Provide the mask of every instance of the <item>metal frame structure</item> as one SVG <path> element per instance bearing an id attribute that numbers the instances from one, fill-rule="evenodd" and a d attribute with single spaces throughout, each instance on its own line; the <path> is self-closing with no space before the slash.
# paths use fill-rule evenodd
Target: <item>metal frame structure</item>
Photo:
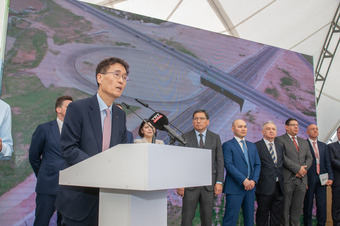
<path id="1" fill-rule="evenodd" d="M 317 65 L 315 69 L 315 87 L 321 87 L 319 92 L 316 96 L 316 105 L 318 105 L 326 80 L 329 71 L 335 55 L 340 42 L 340 25 L 339 21 L 340 17 L 340 2 L 334 16 L 321 52 Z"/>

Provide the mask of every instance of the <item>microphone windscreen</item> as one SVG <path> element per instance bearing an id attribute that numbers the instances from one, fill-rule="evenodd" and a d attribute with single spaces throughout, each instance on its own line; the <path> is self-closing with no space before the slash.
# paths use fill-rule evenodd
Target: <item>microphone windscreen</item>
<path id="1" fill-rule="evenodd" d="M 163 114 L 159 112 L 155 112 L 149 119 L 151 123 L 156 129 L 160 130 L 164 130 L 164 125 L 168 125 L 168 118 Z"/>

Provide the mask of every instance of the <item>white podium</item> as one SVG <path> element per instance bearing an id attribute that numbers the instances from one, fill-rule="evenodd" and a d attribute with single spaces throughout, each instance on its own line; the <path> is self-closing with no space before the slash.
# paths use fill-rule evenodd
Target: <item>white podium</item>
<path id="1" fill-rule="evenodd" d="M 210 185 L 212 180 L 211 151 L 212 150 L 144 143 L 146 144 L 120 144 L 64 170 L 60 171 L 59 184 L 63 185 L 92 187 L 96 187 L 100 188 L 99 202 L 99 226 L 110 226 L 114 225 L 125 226 L 158 226 L 167 225 L 167 189 Z"/>

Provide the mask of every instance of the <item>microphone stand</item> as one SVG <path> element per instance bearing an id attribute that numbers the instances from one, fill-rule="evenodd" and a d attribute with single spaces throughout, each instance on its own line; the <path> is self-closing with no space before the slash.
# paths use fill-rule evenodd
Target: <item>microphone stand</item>
<path id="1" fill-rule="evenodd" d="M 153 134 L 152 139 L 152 143 L 155 143 L 156 141 L 155 131 L 153 129 L 154 127 L 148 122 L 140 116 L 133 110 L 132 111 L 131 106 L 123 102 L 122 101 L 122 105 L 128 109 L 136 115 L 145 123 L 152 129 Z"/>
<path id="2" fill-rule="evenodd" d="M 151 110 L 155 113 L 157 112 L 153 109 L 147 104 L 136 98 L 135 99 L 136 101 L 145 107 L 150 109 Z M 168 123 L 176 129 L 176 130 L 180 132 L 184 140 L 186 141 L 186 136 L 185 138 L 184 133 L 175 126 L 170 122 Z M 169 144 L 172 145 L 175 143 L 176 139 L 168 134 L 170 138 Z M 186 144 L 185 145 L 186 147 Z"/>

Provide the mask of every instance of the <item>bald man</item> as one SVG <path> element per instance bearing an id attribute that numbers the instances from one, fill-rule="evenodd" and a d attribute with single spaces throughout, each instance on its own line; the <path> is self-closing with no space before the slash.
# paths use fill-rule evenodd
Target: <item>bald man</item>
<path id="1" fill-rule="evenodd" d="M 315 196 L 317 212 L 317 225 L 320 226 L 325 225 L 326 221 L 326 185 L 332 185 L 333 181 L 333 173 L 331 167 L 331 165 L 328 148 L 326 144 L 317 140 L 319 133 L 317 125 L 312 124 L 307 127 L 308 140 L 307 138 L 313 159 L 312 164 L 310 168 L 307 173 L 308 183 L 308 188 L 305 196 L 304 203 L 303 214 L 304 212 L 304 225 L 312 226 L 312 213 L 314 196 Z M 321 184 L 319 176 L 328 172 L 328 179 L 325 185 Z"/>
<path id="2" fill-rule="evenodd" d="M 238 119 L 232 123 L 232 130 L 234 134 L 234 138 L 224 143 L 222 146 L 224 157 L 224 165 L 226 169 L 226 173 L 224 191 L 222 192 L 226 193 L 226 199 L 225 214 L 223 220 L 223 226 L 236 226 L 237 221 L 241 206 L 243 211 L 244 225 L 246 226 L 250 226 L 254 225 L 254 213 L 255 191 L 255 185 L 259 179 L 261 164 L 257 149 L 255 144 L 244 139 L 247 134 L 247 126 L 244 120 Z"/>

